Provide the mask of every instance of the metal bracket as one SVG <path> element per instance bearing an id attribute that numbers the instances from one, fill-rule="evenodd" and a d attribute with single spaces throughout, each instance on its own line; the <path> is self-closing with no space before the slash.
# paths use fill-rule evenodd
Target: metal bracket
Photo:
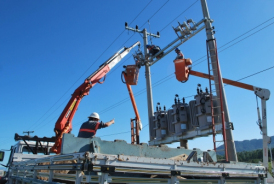
<path id="1" fill-rule="evenodd" d="M 187 157 L 186 161 L 190 162 L 190 161 L 192 158 L 193 156 L 193 161 L 196 161 L 197 159 L 197 151 L 192 151 L 190 155 Z M 196 159 L 195 160 L 195 158 L 196 158 Z"/>
<path id="2" fill-rule="evenodd" d="M 108 173 L 116 172 L 115 171 L 115 167 L 111 166 L 110 167 L 108 166 L 101 166 L 101 172 Z"/>

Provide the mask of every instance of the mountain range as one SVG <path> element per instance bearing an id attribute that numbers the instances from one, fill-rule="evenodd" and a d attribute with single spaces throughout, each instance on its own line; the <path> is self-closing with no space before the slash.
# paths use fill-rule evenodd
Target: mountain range
<path id="1" fill-rule="evenodd" d="M 236 151 L 239 152 L 247 151 L 251 151 L 259 149 L 262 149 L 263 144 L 262 139 L 254 139 L 250 140 L 236 141 L 234 141 L 235 143 Z M 224 146 L 222 145 L 218 147 L 217 146 L 217 154 L 220 155 L 224 155 L 224 151 L 218 151 L 219 150 L 224 150 Z M 270 144 L 271 148 L 274 148 L 274 136 L 271 136 L 271 140 L 272 140 Z"/>

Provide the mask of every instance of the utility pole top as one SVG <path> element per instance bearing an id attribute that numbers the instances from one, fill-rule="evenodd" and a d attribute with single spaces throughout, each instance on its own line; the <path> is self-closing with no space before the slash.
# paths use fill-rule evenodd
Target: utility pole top
<path id="1" fill-rule="evenodd" d="M 137 24 L 135 28 L 128 27 L 128 23 L 126 21 L 125 23 L 125 28 L 132 31 L 140 33 L 144 33 L 142 32 L 146 29 L 140 30 L 139 29 Z M 158 31 L 157 34 L 149 33 L 148 32 L 145 34 L 153 37 L 160 38 L 160 34 Z"/>
<path id="2" fill-rule="evenodd" d="M 25 131 L 22 133 L 27 133 L 29 137 L 30 133 L 34 133 L 34 131 Z"/>

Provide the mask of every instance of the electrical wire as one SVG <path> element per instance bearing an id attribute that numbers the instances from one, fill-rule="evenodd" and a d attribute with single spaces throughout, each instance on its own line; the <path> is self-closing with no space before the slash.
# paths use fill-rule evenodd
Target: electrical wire
<path id="1" fill-rule="evenodd" d="M 257 28 L 269 21 L 273 19 L 274 19 L 274 17 L 271 17 L 271 18 L 258 25 L 244 33 L 230 41 L 223 45 L 224 46 L 219 47 L 219 49 L 232 42 L 243 36 L 248 33 Z"/>
<path id="2" fill-rule="evenodd" d="M 43 122 L 44 122 L 54 113 L 60 108 L 64 105 L 63 104 L 67 103 L 69 100 L 69 98 L 66 99 L 53 111 L 42 121 L 39 123 L 33 124 L 35 125 L 31 128 L 34 129 L 40 127 Z M 53 120 L 56 120 L 58 116 L 61 116 L 59 115 L 58 115 L 54 117 L 50 122 Z M 47 125 L 45 124 L 43 125 L 41 126 L 43 127 L 45 125 Z M 31 129 L 30 127 L 29 130 Z"/>
<path id="3" fill-rule="evenodd" d="M 147 20 L 150 20 L 163 8 L 169 1 L 170 0 L 167 0 L 155 13 Z M 140 27 L 142 28 L 146 23 L 146 22 Z"/>
<path id="4" fill-rule="evenodd" d="M 128 98 L 130 97 L 126 98 L 110 106 L 104 110 L 99 112 L 101 114 L 102 114 L 109 111 L 111 109 L 121 105 L 127 102 L 130 98 Z M 166 27 L 177 18 L 187 11 L 189 9 L 196 3 L 199 1 L 197 0 L 186 9 L 174 19 L 169 23 Z M 168 0 L 149 18 L 149 20 L 153 18 L 168 2 L 170 0 Z M 155 87 L 161 84 L 162 83 L 157 84 L 157 83 L 163 81 L 161 80 L 166 80 L 162 82 L 164 82 L 171 79 L 172 78 L 174 77 L 172 77 L 167 79 L 165 78 L 164 78 L 156 82 L 153 87 Z M 134 96 L 138 96 L 142 94 L 146 91 L 146 88 L 143 89 L 135 94 Z M 128 58 L 119 65 L 120 66 L 128 60 L 130 58 Z M 118 67 L 116 67 L 109 75 L 115 71 Z M 132 35 L 124 44 L 134 36 Z M 146 22 L 141 26 L 142 28 L 146 23 Z M 166 77 L 168 77 L 174 74 L 171 74 Z M 161 31 L 164 29 L 165 29 L 164 27 Z M 193 96 L 188 96 L 191 97 Z"/>
<path id="5" fill-rule="evenodd" d="M 84 76 L 87 72 L 99 59 L 116 41 L 125 31 L 124 29 L 114 40 L 103 52 L 88 68 L 88 69 L 84 71 L 84 72 L 71 86 L 50 108 L 36 121 L 32 124 L 30 128 L 32 128 L 32 126 L 37 124 L 53 107 L 66 95 L 79 80 Z M 147 4 L 137 15 L 130 23 L 130 24 L 134 22 L 134 20 L 136 20 L 140 15 L 148 6 L 152 1 L 152 0 L 151 1 L 147 3 Z M 128 39 L 124 44 L 129 40 L 130 39 Z"/>
<path id="6" fill-rule="evenodd" d="M 134 22 L 139 15 L 145 10 L 152 1 L 152 0 L 140 11 L 140 12 L 131 22 L 130 24 Z"/>
<path id="7" fill-rule="evenodd" d="M 266 26 L 251 34 L 242 39 L 231 45 L 225 48 L 218 52 L 221 52 L 237 44 L 238 43 L 239 43 L 247 38 L 250 38 L 248 37 L 252 36 L 257 33 L 268 27 L 269 27 L 269 26 L 274 24 L 274 22 L 271 23 Z"/>
<path id="8" fill-rule="evenodd" d="M 219 52 L 219 53 L 233 46 L 238 43 L 239 43 L 245 39 L 253 35 L 266 28 L 274 23 L 273 21 L 272 23 L 253 33 L 233 44 L 225 48 L 220 51 Z M 255 27 L 241 35 L 232 40 L 228 42 L 219 48 L 223 47 L 228 44 L 244 35 L 248 33 L 256 28 L 273 19 L 274 17 L 271 18 Z M 124 101 L 119 103 L 113 106 L 116 107 L 116 105 L 119 105 L 118 106 L 126 102 L 129 98 L 123 100 L 126 100 Z M 194 5 L 197 1 L 195 2 L 184 11 L 184 12 Z M 128 58 L 119 65 L 119 66 L 126 62 L 126 61 L 131 58 L 130 57 Z M 196 64 L 192 66 L 195 66 L 206 60 L 206 59 L 198 63 L 194 63 Z M 154 16 L 168 1 L 153 15 Z M 132 38 L 133 35 L 125 42 L 125 43 L 131 38 Z M 118 67 L 112 72 L 113 73 Z M 141 94 L 145 92 L 144 90 Z M 61 97 L 58 101 L 61 101 L 59 100 L 63 97 Z M 205 57 L 207 56 L 203 56 L 202 58 Z M 108 108 L 112 108 L 114 107 L 110 107 Z M 151 2 L 150 0 L 149 4 Z M 138 94 L 135 95 L 138 96 Z M 48 109 L 47 113 L 49 111 Z M 104 112 L 105 111 L 101 112 L 104 113 Z M 180 16 L 182 13 L 179 15 Z M 196 60 L 197 61 L 200 59 Z M 165 78 L 161 79 L 162 80 Z M 193 96 L 188 96 L 191 97 Z M 54 104 L 55 105 L 57 102 Z M 53 106 L 50 108 L 51 109 Z M 43 115 L 44 116 L 46 113 Z M 169 80 L 168 78 L 167 80 Z"/>
<path id="9" fill-rule="evenodd" d="M 225 48 L 220 50 L 220 51 L 217 52 L 220 53 L 237 44 L 259 32 L 263 30 L 271 25 L 273 25 L 274 23 L 273 21 L 272 23 L 271 23 L 264 27 L 249 35 L 245 37 L 231 45 Z M 253 30 L 259 26 L 260 26 L 265 23 L 268 22 L 268 21 L 273 19 L 274 17 L 273 17 L 269 19 L 263 23 L 255 27 L 241 35 L 233 39 L 233 40 L 234 41 L 239 38 Z M 208 59 L 205 59 L 201 61 L 192 65 L 193 67 L 207 60 Z M 220 47 L 219 48 L 219 49 L 227 45 L 232 42 L 232 41 L 230 41 Z M 193 61 L 196 62 L 201 59 L 207 57 L 206 55 L 202 57 L 197 60 Z"/>
<path id="10" fill-rule="evenodd" d="M 34 124 L 36 128 L 37 126 L 37 122 L 39 122 L 54 106 L 69 92 L 72 88 L 87 72 L 99 59 L 114 43 L 125 31 L 125 30 L 120 33 L 120 34 L 107 48 L 89 67 L 72 85 L 55 103 L 51 106 L 49 110 L 46 111 L 35 123 L 31 125 L 32 128 Z M 148 6 L 152 1 L 152 0 L 140 11 L 140 12 L 129 24 L 133 23 L 138 17 Z M 151 19 L 167 4 L 169 0 L 168 0 L 148 19 Z M 180 16 L 196 3 L 198 0 L 195 2 L 185 10 L 178 16 L 174 19 L 172 20 L 174 20 Z M 125 41 L 121 47 L 125 45 L 134 35 L 134 33 L 132 36 Z M 129 58 L 128 59 L 122 62 L 119 66 L 120 66 L 128 60 Z M 116 67 L 113 71 L 113 72 L 109 73 L 109 75 L 114 72 L 118 67 Z M 144 26 L 146 22 L 141 26 L 142 27 Z M 50 116 L 49 114 L 46 119 Z M 161 31 L 164 29 L 165 29 L 164 27 Z M 170 23 L 166 26 L 167 27 Z M 55 111 L 56 110 L 52 111 L 55 112 Z M 43 123 L 45 121 L 44 119 Z M 41 124 L 40 122 L 39 124 Z"/>
<path id="11" fill-rule="evenodd" d="M 152 19 L 162 8 L 166 5 L 169 0 L 167 1 L 154 13 L 148 20 Z M 123 45 L 129 41 L 135 34 L 134 34 L 129 38 L 127 40 Z M 141 27 L 142 28 L 146 23 L 145 21 Z M 141 35 L 141 37 L 142 37 L 142 36 Z"/>

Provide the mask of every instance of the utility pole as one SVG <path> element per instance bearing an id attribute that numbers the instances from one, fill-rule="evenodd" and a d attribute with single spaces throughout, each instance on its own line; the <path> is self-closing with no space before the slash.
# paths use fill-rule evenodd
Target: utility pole
<path id="1" fill-rule="evenodd" d="M 209 48 L 210 58 L 212 60 L 213 76 L 214 74 L 215 86 L 216 90 L 220 90 L 222 94 L 223 100 L 224 113 L 226 126 L 225 127 L 227 143 L 228 157 L 229 161 L 238 161 L 236 151 L 235 145 L 233 137 L 232 131 L 227 104 L 224 87 L 223 86 L 223 82 L 222 80 L 218 81 L 218 71 L 219 69 L 219 73 L 221 80 L 222 78 L 222 73 L 221 75 L 220 64 L 218 69 L 216 61 L 216 56 L 215 49 L 216 51 L 216 46 L 214 42 L 214 36 L 213 29 L 214 29 L 211 24 L 211 21 L 208 9 L 206 0 L 201 0 L 201 4 L 204 18 L 205 20 L 206 32 L 207 40 Z M 218 82 L 220 82 L 220 85 L 222 89 L 219 89 Z M 217 94 L 218 98 L 220 98 L 218 92 Z"/>
<path id="2" fill-rule="evenodd" d="M 157 38 L 161 37 L 160 36 L 158 32 L 156 36 L 156 34 L 148 33 L 146 29 L 144 28 L 143 30 L 139 30 L 137 24 L 135 28 L 128 27 L 128 25 L 129 24 L 125 23 L 125 28 L 129 30 L 143 34 L 144 49 L 145 59 L 145 70 L 146 82 L 147 96 L 148 112 L 149 124 L 150 140 L 154 140 L 152 139 L 154 138 L 156 133 L 154 132 L 153 127 L 152 119 L 154 114 L 153 103 L 151 79 L 150 66 L 148 58 L 148 51 L 146 47 L 147 43 L 148 44 L 147 35 Z"/>
<path id="3" fill-rule="evenodd" d="M 25 131 L 22 133 L 27 133 L 29 137 L 30 133 L 34 133 L 34 131 Z"/>

